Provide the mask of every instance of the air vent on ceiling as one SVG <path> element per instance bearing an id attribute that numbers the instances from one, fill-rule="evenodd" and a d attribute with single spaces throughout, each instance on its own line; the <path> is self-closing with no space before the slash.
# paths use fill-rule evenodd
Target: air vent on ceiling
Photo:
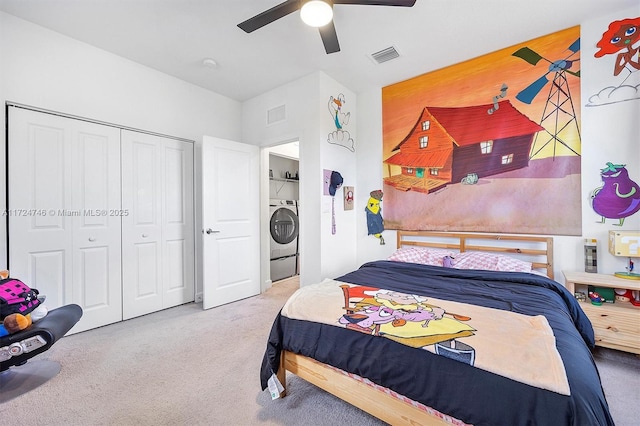
<path id="1" fill-rule="evenodd" d="M 267 110 L 267 123 L 268 125 L 287 120 L 286 119 L 286 105 L 282 105 L 277 107 Z"/>
<path id="2" fill-rule="evenodd" d="M 391 47 L 386 48 L 375 53 L 371 54 L 371 58 L 378 64 L 386 62 L 394 59 L 400 56 L 398 52 L 392 45 Z"/>

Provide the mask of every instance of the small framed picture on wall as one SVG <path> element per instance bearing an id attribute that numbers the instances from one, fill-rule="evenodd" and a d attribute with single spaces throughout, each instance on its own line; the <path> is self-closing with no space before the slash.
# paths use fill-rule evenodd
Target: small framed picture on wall
<path id="1" fill-rule="evenodd" d="M 352 186 L 345 186 L 343 187 L 344 195 L 344 209 L 345 211 L 349 210 L 353 210 L 354 206 L 354 187 Z"/>

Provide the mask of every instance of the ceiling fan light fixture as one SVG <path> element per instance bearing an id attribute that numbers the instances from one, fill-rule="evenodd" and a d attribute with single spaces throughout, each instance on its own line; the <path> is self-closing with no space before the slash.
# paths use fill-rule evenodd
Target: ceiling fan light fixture
<path id="1" fill-rule="evenodd" d="M 328 24 L 332 20 L 333 14 L 332 6 L 324 0 L 310 0 L 303 4 L 300 10 L 300 17 L 304 23 L 312 27 L 322 27 Z"/>

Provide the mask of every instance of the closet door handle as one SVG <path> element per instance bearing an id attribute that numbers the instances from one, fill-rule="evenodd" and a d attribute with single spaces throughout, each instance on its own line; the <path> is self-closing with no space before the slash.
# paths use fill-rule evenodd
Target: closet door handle
<path id="1" fill-rule="evenodd" d="M 95 242 L 96 240 L 96 238 L 94 237 L 90 237 L 87 239 L 91 242 Z"/>
<path id="2" fill-rule="evenodd" d="M 145 233 L 144 233 L 140 236 L 143 238 L 147 238 L 149 235 Z"/>

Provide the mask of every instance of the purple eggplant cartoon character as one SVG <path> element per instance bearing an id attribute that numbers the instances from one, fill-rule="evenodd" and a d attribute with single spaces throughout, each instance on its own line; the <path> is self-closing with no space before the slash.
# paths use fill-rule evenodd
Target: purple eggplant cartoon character
<path id="1" fill-rule="evenodd" d="M 624 222 L 625 218 L 632 215 L 640 210 L 640 187 L 637 183 L 630 179 L 625 165 L 608 162 L 600 174 L 604 185 L 592 191 L 591 199 L 592 207 L 595 212 L 601 216 L 601 223 L 604 223 L 607 218 L 620 220 L 617 225 L 621 226 Z"/>

